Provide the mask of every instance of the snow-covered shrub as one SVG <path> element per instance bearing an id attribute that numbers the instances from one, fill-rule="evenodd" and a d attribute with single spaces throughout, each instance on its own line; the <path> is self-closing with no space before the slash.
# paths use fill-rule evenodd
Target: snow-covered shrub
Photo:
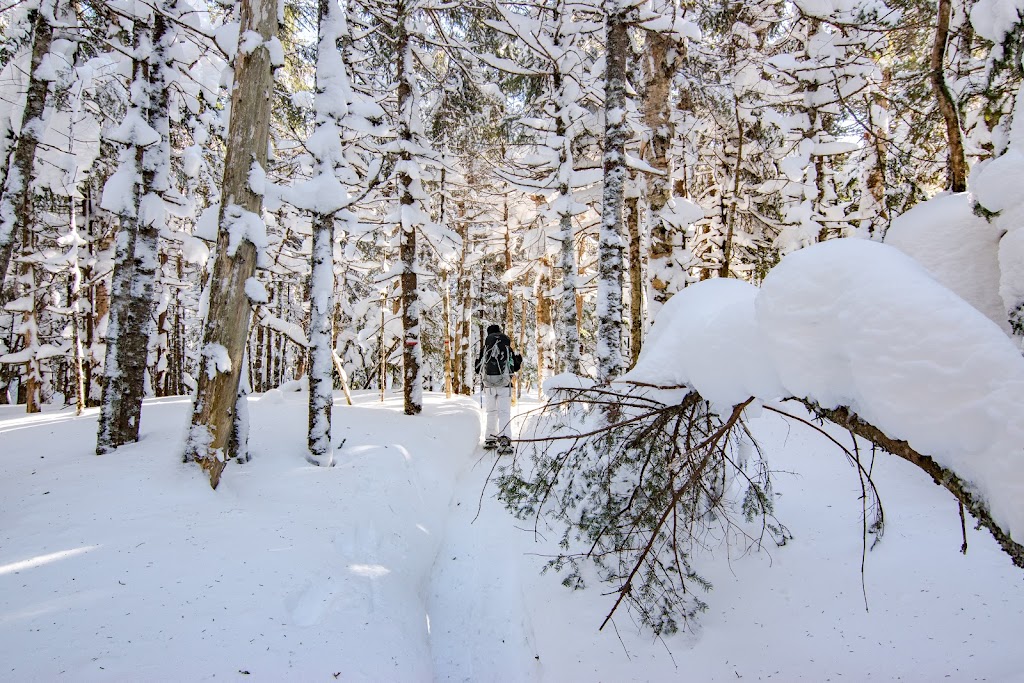
<path id="1" fill-rule="evenodd" d="M 531 519 L 541 534 L 554 529 L 559 535 L 559 550 L 545 566 L 561 575 L 564 586 L 582 590 L 591 579 L 611 586 L 618 595 L 605 624 L 623 603 L 658 635 L 674 633 L 707 607 L 701 596 L 712 587 L 694 567 L 693 556 L 703 546 L 720 542 L 760 545 L 767 537 L 781 546 L 789 534 L 773 515 L 770 473 L 762 460 L 748 457 L 753 451 L 741 418 L 745 404 L 738 405 L 726 419 L 716 415 L 698 393 L 639 388 L 613 390 L 583 385 L 559 390 L 543 409 L 531 417 L 521 436 L 518 456 L 498 471 L 499 498 L 521 519 Z"/>

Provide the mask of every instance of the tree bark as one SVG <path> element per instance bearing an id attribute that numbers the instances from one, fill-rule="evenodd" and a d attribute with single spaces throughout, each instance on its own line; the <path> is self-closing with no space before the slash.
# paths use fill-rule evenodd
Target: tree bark
<path id="1" fill-rule="evenodd" d="M 217 246 L 202 348 L 203 362 L 199 374 L 190 432 L 185 454 L 186 460 L 195 460 L 209 476 L 211 486 L 216 489 L 228 458 L 235 456 L 228 450 L 234 423 L 240 375 L 251 314 L 245 283 L 255 272 L 258 250 L 251 239 L 243 238 L 232 244 L 229 219 L 240 219 L 242 210 L 260 216 L 262 206 L 261 197 L 250 190 L 248 175 L 253 163 L 266 166 L 273 84 L 271 58 L 266 42 L 277 36 L 277 4 L 270 0 L 241 0 L 241 32 L 257 32 L 265 43 L 251 52 L 238 51 L 234 65 L 235 77 L 223 180 Z M 215 361 L 222 350 L 227 356 L 229 367 Z"/>
<path id="2" fill-rule="evenodd" d="M 333 374 L 332 318 L 334 302 L 334 272 L 333 267 L 334 215 L 314 215 L 312 253 L 312 272 L 313 288 L 310 305 L 309 365 L 308 430 L 308 446 L 311 462 L 323 466 L 333 466 L 333 451 L 331 436 L 334 379 Z M 321 7 L 326 3 L 321 0 Z"/>
<path id="3" fill-rule="evenodd" d="M 335 305 L 334 245 L 335 231 L 335 215 L 314 211 L 313 223 L 312 268 L 310 291 L 309 357 L 309 406 L 308 445 L 311 462 L 326 466 L 333 465 L 333 449 L 331 444 L 333 399 L 334 337 L 332 327 Z M 337 139 L 345 112 L 334 103 L 344 96 L 346 76 L 338 46 L 344 31 L 341 9 L 334 0 L 318 0 L 319 37 L 316 76 L 317 94 L 315 135 L 320 138 L 331 137 Z M 314 149 L 320 176 L 336 177 L 336 169 L 342 165 L 341 148 L 332 143 Z"/>
<path id="4" fill-rule="evenodd" d="M 929 63 L 931 84 L 938 103 L 938 108 L 945 124 L 948 147 L 947 174 L 951 192 L 964 192 L 967 188 L 967 167 L 957 106 L 945 80 L 945 51 L 949 36 L 949 29 L 952 1 L 948 0 L 939 0 L 938 5 L 937 24 Z"/>
<path id="5" fill-rule="evenodd" d="M 670 50 L 682 51 L 683 47 L 661 32 L 648 32 L 646 36 L 647 46 L 644 61 L 646 85 L 643 104 L 644 120 L 652 138 L 646 148 L 645 161 L 660 173 L 648 175 L 647 199 L 649 222 L 649 266 L 652 294 L 647 317 L 641 319 L 645 326 L 667 300 L 684 286 L 686 273 L 675 263 L 676 236 L 672 227 L 663 219 L 662 214 L 671 197 L 671 170 L 669 153 L 674 132 L 670 113 L 671 85 L 678 59 L 669 60 Z M 639 350 L 638 346 L 634 351 L 634 361 Z"/>
<path id="6" fill-rule="evenodd" d="M 606 21 L 605 104 L 605 139 L 603 163 L 604 181 L 601 223 L 598 250 L 599 271 L 596 313 L 598 320 L 597 367 L 599 380 L 605 384 L 623 371 L 622 344 L 623 235 L 623 205 L 626 177 L 625 145 L 628 135 L 626 116 L 626 60 L 630 50 L 625 13 L 617 2 L 607 9 Z"/>
<path id="7" fill-rule="evenodd" d="M 941 466 L 929 456 L 917 452 L 905 441 L 891 438 L 876 427 L 864 421 L 847 407 L 826 409 L 806 400 L 800 400 L 813 414 L 830 421 L 869 441 L 890 453 L 906 460 L 926 472 L 936 484 L 946 488 L 977 519 L 979 524 L 990 531 L 1001 548 L 1006 552 L 1017 567 L 1024 569 L 1024 547 L 998 526 L 992 518 L 985 501 L 979 497 L 969 483 L 962 480 L 952 471 Z"/>
<path id="8" fill-rule="evenodd" d="M 726 220 L 727 231 L 723 246 L 723 256 L 719 276 L 725 278 L 730 277 L 733 241 L 741 181 L 740 176 L 742 168 L 743 152 L 743 126 L 740 116 L 738 99 L 734 99 L 734 107 L 737 130 L 737 154 L 733 177 L 733 185 Z"/>
<path id="9" fill-rule="evenodd" d="M 643 308 L 644 290 L 642 259 L 642 241 L 640 221 L 640 206 L 639 197 L 633 196 L 626 199 L 626 220 L 629 249 L 628 267 L 630 286 L 630 369 L 636 363 L 642 344 L 644 329 L 644 312 Z"/>
<path id="10" fill-rule="evenodd" d="M 451 319 L 450 287 L 448 270 L 444 270 L 442 274 L 444 330 L 444 341 L 443 345 L 444 359 L 445 395 L 449 400 L 452 396 L 453 390 L 452 324 Z"/>
<path id="11" fill-rule="evenodd" d="M 563 69 L 570 70 L 575 68 L 575 62 L 560 56 L 569 38 L 566 34 L 564 9 L 560 6 L 555 9 L 553 19 L 557 26 L 554 38 L 558 58 L 552 61 L 552 88 L 556 100 L 555 125 L 555 137 L 559 141 L 558 156 L 558 184 L 560 257 L 559 264 L 562 274 L 562 291 L 559 312 L 559 324 L 564 354 L 565 371 L 577 375 L 582 373 L 580 362 L 581 353 L 576 300 L 578 289 L 578 267 L 575 255 L 575 231 L 573 222 L 574 206 L 572 179 L 575 168 L 575 163 L 573 151 L 574 137 L 571 133 L 570 108 L 572 104 L 566 91 L 566 82 L 569 74 L 563 74 Z"/>
<path id="12" fill-rule="evenodd" d="M 43 131 L 43 115 L 47 99 L 49 82 L 37 77 L 43 58 L 49 53 L 53 35 L 52 24 L 40 9 L 33 9 L 28 11 L 28 19 L 32 26 L 33 40 L 28 85 L 20 132 L 7 168 L 0 205 L 0 304 L 5 303 L 4 292 L 5 278 L 14 251 L 32 213 L 31 183 L 34 177 L 33 170 L 36 153 Z"/>
<path id="13" fill-rule="evenodd" d="M 552 366 L 547 356 L 551 352 L 546 341 L 551 334 L 552 315 L 550 301 L 546 295 L 551 283 L 550 267 L 546 259 L 542 259 L 539 267 L 540 271 L 535 290 L 536 308 L 536 334 L 538 397 L 542 398 L 544 380 L 546 371 L 550 371 Z"/>
<path id="14" fill-rule="evenodd" d="M 164 40 L 168 23 L 161 11 L 155 11 L 152 25 L 135 23 L 135 53 L 154 51 L 133 63 L 133 81 L 146 100 L 135 105 L 139 115 L 160 135 L 159 141 L 146 148 L 132 144 L 125 150 L 126 160 L 142 183 L 132 188 L 136 194 L 130 214 L 122 215 L 113 280 L 113 296 L 107 332 L 107 352 L 104 370 L 105 380 L 96 449 L 97 455 L 109 452 L 124 444 L 138 441 L 142 406 L 145 390 L 145 376 L 155 277 L 158 264 L 158 240 L 163 221 L 157 208 L 162 201 L 159 194 L 169 187 L 167 173 L 170 157 L 168 110 L 168 91 L 164 82 Z"/>
<path id="15" fill-rule="evenodd" d="M 414 91 L 413 86 L 414 73 L 413 68 L 414 61 L 412 40 L 406 25 L 409 9 L 405 2 L 398 2 L 396 50 L 398 56 L 397 77 L 398 84 L 397 101 L 399 115 L 398 136 L 403 143 L 399 158 L 401 169 L 397 174 L 401 219 L 400 235 L 401 285 L 401 304 L 403 328 L 403 394 L 405 415 L 416 415 L 422 411 L 422 358 L 418 280 L 417 227 L 412 219 L 416 198 L 413 191 L 413 179 L 409 172 L 413 159 L 409 148 L 413 142 Z"/>

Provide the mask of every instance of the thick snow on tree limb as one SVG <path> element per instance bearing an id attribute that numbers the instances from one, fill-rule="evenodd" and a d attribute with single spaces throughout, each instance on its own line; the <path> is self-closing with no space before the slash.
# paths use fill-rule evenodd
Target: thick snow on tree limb
<path id="1" fill-rule="evenodd" d="M 1010 338 L 990 319 L 934 279 L 920 265 L 892 247 L 864 240 L 841 239 L 815 245 L 787 256 L 766 278 L 761 288 L 733 281 L 709 280 L 690 287 L 674 296 L 660 313 L 636 367 L 619 380 L 665 386 L 691 385 L 726 415 L 728 408 L 752 396 L 763 401 L 798 396 L 826 409 L 845 406 L 892 439 L 904 440 L 918 453 L 927 455 L 964 481 L 984 501 L 995 523 L 1013 538 L 1024 539 L 1024 359 Z"/>

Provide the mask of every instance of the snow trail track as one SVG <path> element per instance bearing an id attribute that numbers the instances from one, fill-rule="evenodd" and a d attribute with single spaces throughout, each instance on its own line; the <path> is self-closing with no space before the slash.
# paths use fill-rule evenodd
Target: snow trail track
<path id="1" fill-rule="evenodd" d="M 427 605 L 430 622 L 430 641 L 436 681 L 506 681 L 513 683 L 540 680 L 532 626 L 528 615 L 519 568 L 520 548 L 507 542 L 509 532 L 497 530 L 513 522 L 499 505 L 484 505 L 477 516 L 480 494 L 495 457 L 478 451 L 478 463 L 461 477 L 452 500 L 446 531 L 433 569 Z M 484 496 L 494 495 L 489 489 Z"/>
<path id="2" fill-rule="evenodd" d="M 493 497 L 496 490 L 491 486 L 484 490 L 488 476 L 498 456 L 479 447 L 472 455 L 473 461 L 460 475 L 451 501 L 443 538 L 431 574 L 427 602 L 430 641 L 435 677 L 437 681 L 496 681 L 519 683 L 541 680 L 536 641 L 527 608 L 520 571 L 522 549 L 518 543 L 508 543 L 515 521 Z"/>

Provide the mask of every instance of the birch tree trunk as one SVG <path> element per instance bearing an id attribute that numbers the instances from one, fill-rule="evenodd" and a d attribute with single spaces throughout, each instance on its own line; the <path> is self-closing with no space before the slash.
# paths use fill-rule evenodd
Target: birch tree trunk
<path id="1" fill-rule="evenodd" d="M 257 248 L 250 233 L 241 229 L 242 222 L 261 223 L 262 198 L 249 187 L 248 176 L 254 162 L 262 167 L 266 164 L 273 82 L 271 59 L 268 42 L 277 37 L 277 3 L 270 0 L 241 0 L 241 32 L 257 32 L 264 42 L 252 52 L 239 51 L 234 62 L 235 82 L 231 100 L 231 114 L 225 160 L 216 254 L 203 337 L 202 361 L 188 440 L 184 459 L 196 461 L 209 476 L 211 486 L 216 489 L 228 458 L 236 455 L 229 452 L 243 357 L 251 314 L 245 283 L 254 274 L 257 263 Z"/>
<path id="2" fill-rule="evenodd" d="M 623 207 L 626 173 L 625 146 L 628 134 L 626 118 L 626 60 L 629 53 L 629 42 L 625 13 L 618 2 L 609 3 L 606 16 L 605 117 L 604 181 L 602 211 L 598 251 L 599 268 L 596 313 L 598 321 L 597 361 L 598 379 L 604 384 L 623 372 L 622 339 L 623 240 Z"/>
<path id="3" fill-rule="evenodd" d="M 154 280 L 158 263 L 157 244 L 163 221 L 161 192 L 168 189 L 169 154 L 168 91 L 164 82 L 164 42 L 168 20 L 159 12 L 154 12 L 151 24 L 135 21 L 135 53 L 149 57 L 133 61 L 133 90 L 140 99 L 128 114 L 146 122 L 158 138 L 154 141 L 137 140 L 140 133 L 135 133 L 123 153 L 122 166 L 141 180 L 141 185 L 133 185 L 133 204 L 121 213 L 113 280 L 113 295 L 107 333 L 107 350 L 104 371 L 105 379 L 97 439 L 97 454 L 107 453 L 124 444 L 138 441 L 144 389 L 148 345 L 153 305 Z"/>
<path id="4" fill-rule="evenodd" d="M 49 52 L 53 37 L 53 30 L 50 19 L 41 8 L 29 10 L 28 18 L 32 25 L 32 50 L 27 90 L 20 132 L 7 165 L 0 205 L 0 304 L 4 303 L 4 287 L 6 274 L 18 240 L 22 234 L 32 213 L 31 184 L 36 153 L 44 128 L 43 116 L 48 94 L 48 82 L 39 77 L 39 68 L 44 58 Z M 55 6 L 51 3 L 50 8 L 51 13 Z"/>
<path id="5" fill-rule="evenodd" d="M 634 195 L 625 199 L 625 217 L 628 239 L 628 269 L 630 288 L 630 332 L 629 365 L 630 369 L 636 362 L 641 348 L 645 324 L 644 319 L 644 288 L 642 261 L 643 244 L 640 221 L 640 202 L 639 197 Z"/>

